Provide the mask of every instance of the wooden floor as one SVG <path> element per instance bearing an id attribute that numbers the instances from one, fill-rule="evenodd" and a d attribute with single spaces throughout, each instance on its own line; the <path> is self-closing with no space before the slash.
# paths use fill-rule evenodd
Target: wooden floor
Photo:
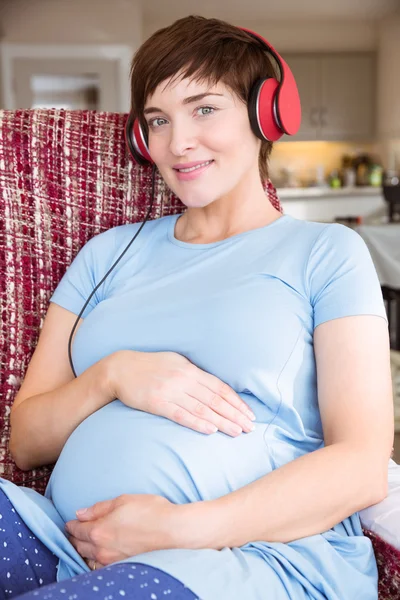
<path id="1" fill-rule="evenodd" d="M 396 433 L 395 435 L 394 448 L 394 453 L 393 460 L 399 464 L 400 464 L 400 433 Z"/>

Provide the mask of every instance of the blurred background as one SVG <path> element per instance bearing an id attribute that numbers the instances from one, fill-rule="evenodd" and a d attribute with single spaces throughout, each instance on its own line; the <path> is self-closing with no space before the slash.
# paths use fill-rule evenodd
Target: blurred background
<path id="1" fill-rule="evenodd" d="M 191 0 L 0 0 L 0 109 L 47 107 L 125 112 L 129 110 L 129 72 L 132 55 L 139 45 L 158 29 L 181 17 L 193 14 L 220 18 L 255 31 L 264 36 L 288 62 L 298 83 L 302 105 L 302 127 L 294 138 L 285 137 L 274 145 L 270 165 L 270 176 L 278 191 L 285 212 L 295 217 L 328 222 L 337 221 L 356 228 L 368 245 L 380 278 L 390 321 L 396 429 L 400 432 L 400 73 L 400 0 L 301 0 L 204 0 L 200 3 Z M 400 433 L 396 437 L 396 460 L 400 463 Z"/>
<path id="2" fill-rule="evenodd" d="M 287 211 L 297 217 L 330 221 L 347 215 L 362 218 L 383 208 L 385 202 L 380 189 L 384 178 L 392 185 L 400 168 L 400 79 L 397 68 L 400 61 L 400 0 L 337 0 L 333 2 L 285 0 L 204 0 L 201 4 L 190 0 L 13 0 L 0 0 L 0 109 L 47 107 L 120 111 L 129 111 L 129 67 L 132 56 L 137 47 L 155 31 L 190 13 L 218 17 L 254 30 L 264 36 L 276 47 L 292 68 L 299 87 L 303 112 L 301 131 L 293 138 L 284 137 L 273 149 L 270 172 Z"/>
<path id="3" fill-rule="evenodd" d="M 295 189 L 328 186 L 332 189 L 359 187 L 380 187 L 383 170 L 396 171 L 400 165 L 400 79 L 396 70 L 400 60 L 400 0 L 337 0 L 333 2 L 285 0 L 278 2 L 270 0 L 205 0 L 200 4 L 191 0 L 58 0 L 0 0 L 0 107 L 5 109 L 36 107 L 84 108 L 125 112 L 129 107 L 129 64 L 135 49 L 157 29 L 191 13 L 221 18 L 257 31 L 274 45 L 290 65 L 298 82 L 303 110 L 302 128 L 295 138 L 285 138 L 275 146 L 271 163 L 271 177 L 277 187 Z M 365 206 L 374 206 L 372 199 Z"/>

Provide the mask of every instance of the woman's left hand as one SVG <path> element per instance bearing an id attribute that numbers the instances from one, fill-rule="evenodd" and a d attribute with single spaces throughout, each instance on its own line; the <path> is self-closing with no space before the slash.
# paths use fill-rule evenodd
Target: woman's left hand
<path id="1" fill-rule="evenodd" d="M 155 550 L 177 547 L 177 516 L 181 507 L 158 495 L 139 494 L 131 495 L 126 494 L 111 500 L 100 502 L 87 509 L 84 513 L 77 513 L 77 520 L 69 521 L 66 525 L 66 530 L 70 541 L 77 551 L 86 561 L 91 568 L 99 568 L 139 554 Z"/>

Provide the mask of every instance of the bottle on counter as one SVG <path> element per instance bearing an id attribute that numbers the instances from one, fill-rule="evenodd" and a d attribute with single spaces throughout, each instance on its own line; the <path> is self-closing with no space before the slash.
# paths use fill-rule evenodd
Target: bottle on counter
<path id="1" fill-rule="evenodd" d="M 335 189 L 341 187 L 341 179 L 339 175 L 339 170 L 335 169 L 331 171 L 329 178 L 329 183 L 330 187 Z"/>
<path id="2" fill-rule="evenodd" d="M 360 154 L 354 158 L 353 163 L 353 167 L 356 173 L 356 186 L 369 186 L 369 173 L 372 162 L 371 157 L 367 154 Z"/>
<path id="3" fill-rule="evenodd" d="M 325 174 L 325 168 L 323 164 L 319 164 L 316 168 L 315 175 L 315 185 L 318 187 L 322 187 L 326 188 L 327 184 Z"/>
<path id="4" fill-rule="evenodd" d="M 372 186 L 376 187 L 380 187 L 382 186 L 383 176 L 383 169 L 381 165 L 376 163 L 375 163 L 371 165 L 369 172 L 369 185 Z"/>
<path id="5" fill-rule="evenodd" d="M 349 155 L 345 155 L 342 157 L 341 178 L 342 182 L 342 186 L 348 188 L 356 186 L 356 172 L 353 166 L 353 158 Z"/>

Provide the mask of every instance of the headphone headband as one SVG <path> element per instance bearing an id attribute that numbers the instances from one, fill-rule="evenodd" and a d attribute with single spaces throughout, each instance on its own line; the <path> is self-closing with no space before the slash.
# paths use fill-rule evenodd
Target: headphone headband
<path id="1" fill-rule="evenodd" d="M 298 91 L 294 76 L 288 65 L 271 44 L 264 38 L 260 35 L 246 28 L 239 28 L 252 36 L 253 38 L 262 42 L 270 53 L 275 59 L 278 65 L 280 72 L 280 79 L 276 93 L 275 103 L 276 115 L 282 130 L 288 135 L 294 135 L 298 132 L 301 122 L 301 105 Z"/>

